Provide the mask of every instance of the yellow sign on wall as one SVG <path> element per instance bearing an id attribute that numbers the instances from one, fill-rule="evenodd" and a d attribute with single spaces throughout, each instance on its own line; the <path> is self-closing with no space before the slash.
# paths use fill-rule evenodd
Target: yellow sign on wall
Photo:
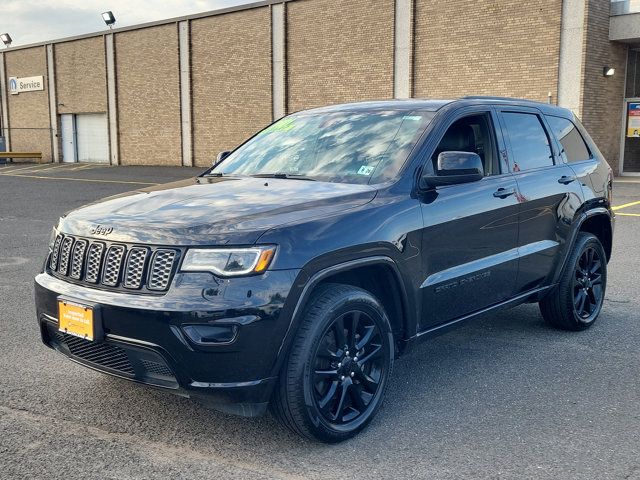
<path id="1" fill-rule="evenodd" d="M 628 103 L 628 114 L 627 133 L 627 137 L 640 137 L 640 103 Z"/>

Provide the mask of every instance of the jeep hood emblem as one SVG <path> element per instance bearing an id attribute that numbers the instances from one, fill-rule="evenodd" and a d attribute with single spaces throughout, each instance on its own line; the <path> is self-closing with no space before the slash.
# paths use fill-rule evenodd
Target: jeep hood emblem
<path id="1" fill-rule="evenodd" d="M 94 225 L 90 227 L 90 232 L 91 234 L 100 235 L 104 235 L 104 236 L 108 235 L 113 232 L 113 227 L 101 225 Z"/>

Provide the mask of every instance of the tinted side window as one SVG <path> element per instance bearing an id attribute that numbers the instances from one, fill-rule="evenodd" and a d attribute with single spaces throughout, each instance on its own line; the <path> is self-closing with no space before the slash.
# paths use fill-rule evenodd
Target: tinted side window
<path id="1" fill-rule="evenodd" d="M 568 119 L 557 117 L 547 116 L 548 122 L 553 133 L 562 146 L 562 150 L 561 155 L 569 162 L 575 162 L 590 159 L 591 155 L 581 135 L 574 124 Z"/>
<path id="2" fill-rule="evenodd" d="M 522 171 L 540 167 L 553 165 L 553 158 L 547 135 L 538 115 L 525 113 L 503 112 L 502 116 L 505 124 L 510 141 L 513 153 L 514 171 Z"/>
<path id="3" fill-rule="evenodd" d="M 480 156 L 484 169 L 485 176 L 494 175 L 500 173 L 494 132 L 489 113 L 466 116 L 454 122 L 448 129 L 444 135 L 434 153 L 432 160 L 434 167 L 434 172 L 437 168 L 437 160 L 439 153 L 446 151 L 461 151 L 475 153 Z"/>

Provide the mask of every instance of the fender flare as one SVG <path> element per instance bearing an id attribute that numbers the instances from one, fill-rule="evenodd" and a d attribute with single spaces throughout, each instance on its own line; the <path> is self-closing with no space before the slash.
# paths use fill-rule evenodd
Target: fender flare
<path id="1" fill-rule="evenodd" d="M 335 274 L 344 272 L 365 266 L 376 265 L 385 265 L 390 267 L 400 288 L 400 298 L 403 314 L 402 322 L 405 326 L 409 320 L 410 308 L 406 288 L 399 269 L 396 263 L 392 258 L 382 255 L 365 257 L 347 261 L 324 268 L 314 273 L 307 279 L 301 292 L 298 296 L 295 304 L 291 312 L 289 324 L 277 354 L 276 361 L 273 368 L 272 375 L 277 376 L 283 364 L 296 333 L 298 327 L 300 323 L 303 309 L 317 285 L 323 280 Z M 301 275 L 305 275 L 302 270 Z"/>
<path id="2" fill-rule="evenodd" d="M 611 225 L 611 229 L 613 233 L 613 214 L 607 207 L 596 207 L 580 213 L 576 222 L 574 222 L 570 236 L 566 244 L 566 246 L 562 261 L 554 274 L 551 284 L 555 284 L 558 282 L 562 272 L 563 271 L 574 246 L 581 227 L 586 220 L 593 217 L 602 215 L 607 217 Z"/>

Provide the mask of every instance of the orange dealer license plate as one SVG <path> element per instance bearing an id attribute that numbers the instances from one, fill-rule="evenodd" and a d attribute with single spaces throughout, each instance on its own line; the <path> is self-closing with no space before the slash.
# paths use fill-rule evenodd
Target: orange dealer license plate
<path id="1" fill-rule="evenodd" d="M 59 331 L 88 340 L 93 341 L 95 336 L 94 321 L 94 313 L 92 307 L 78 304 L 65 300 L 58 300 L 59 314 Z"/>

